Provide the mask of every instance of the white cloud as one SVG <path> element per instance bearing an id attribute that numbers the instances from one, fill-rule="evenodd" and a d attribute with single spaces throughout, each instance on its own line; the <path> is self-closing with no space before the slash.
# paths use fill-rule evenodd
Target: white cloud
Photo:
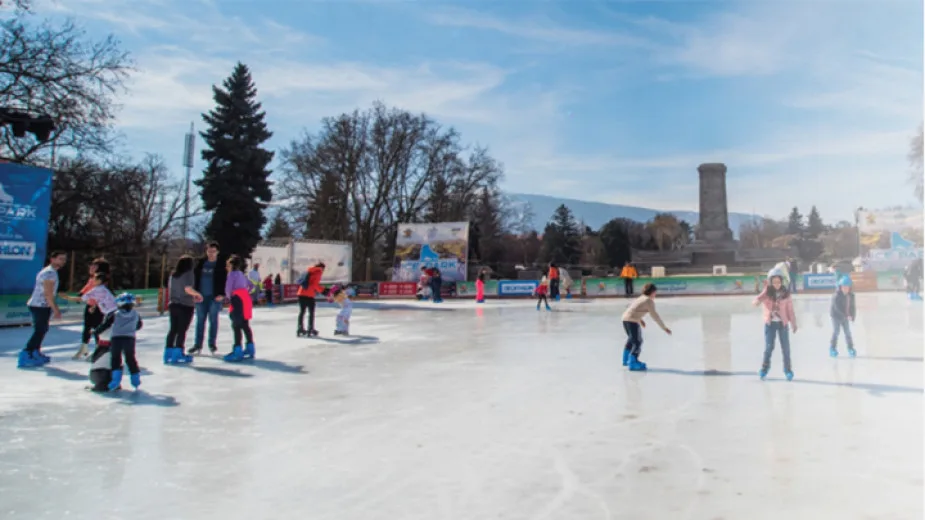
<path id="1" fill-rule="evenodd" d="M 540 21 L 528 19 L 512 20 L 505 20 L 466 9 L 456 8 L 443 8 L 425 13 L 425 19 L 433 24 L 442 26 L 494 31 L 512 36 L 549 43 L 572 46 L 644 46 L 648 44 L 647 40 L 621 32 L 570 28 L 546 21 Z"/>

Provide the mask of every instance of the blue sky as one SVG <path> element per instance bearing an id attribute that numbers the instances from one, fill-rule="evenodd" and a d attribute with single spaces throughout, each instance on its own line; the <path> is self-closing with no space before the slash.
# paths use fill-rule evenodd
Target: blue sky
<path id="1" fill-rule="evenodd" d="M 304 129 L 315 130 L 321 118 L 368 106 L 375 100 L 429 115 L 460 130 L 465 142 L 485 144 L 506 167 L 506 190 L 676 210 L 697 209 L 697 164 L 704 162 L 726 162 L 730 210 L 784 217 L 794 204 L 806 212 L 815 203 L 827 220 L 849 219 L 857 206 L 880 207 L 912 202 L 906 154 L 923 112 L 923 16 L 921 0 L 807 0 L 798 2 L 765 0 L 605 2 L 582 0 L 559 2 L 540 0 L 442 3 L 428 1 L 124 0 L 44 0 L 38 9 L 41 15 L 76 17 L 92 35 L 116 34 L 133 54 L 139 69 L 124 97 L 118 125 L 129 153 L 160 153 L 180 172 L 183 132 L 211 106 L 211 85 L 223 81 L 237 59 L 251 66 L 274 136 L 270 146 L 279 150 Z"/>

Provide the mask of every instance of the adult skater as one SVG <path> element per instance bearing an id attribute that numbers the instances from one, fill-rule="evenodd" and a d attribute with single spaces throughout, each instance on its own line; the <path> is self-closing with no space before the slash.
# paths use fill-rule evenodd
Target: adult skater
<path id="1" fill-rule="evenodd" d="M 627 261 L 621 271 L 620 277 L 624 279 L 625 295 L 628 299 L 634 296 L 634 279 L 638 277 L 637 269 Z"/>
<path id="2" fill-rule="evenodd" d="M 442 276 L 441 272 L 438 268 L 434 267 L 432 271 L 430 282 L 433 295 L 432 297 L 433 303 L 443 303 L 442 292 Z"/>
<path id="3" fill-rule="evenodd" d="M 278 303 L 283 303 L 284 293 L 281 276 L 280 273 L 277 273 L 274 279 L 274 287 L 276 291 L 276 295 Z"/>
<path id="4" fill-rule="evenodd" d="M 191 355 L 201 351 L 205 335 L 206 321 L 208 321 L 208 346 L 211 353 L 215 354 L 217 350 L 218 318 L 223 306 L 225 285 L 227 274 L 224 263 L 221 262 L 219 244 L 213 241 L 206 244 L 206 255 L 198 260 L 194 269 L 194 288 L 202 297 L 202 301 L 196 304 L 196 323 L 194 345 L 187 353 Z"/>
<path id="5" fill-rule="evenodd" d="M 252 301 L 251 296 L 254 286 L 245 275 L 246 263 L 239 255 L 231 255 L 226 264 L 226 269 L 228 273 L 225 289 L 225 295 L 230 303 L 230 317 L 232 326 L 234 343 L 232 352 L 223 357 L 225 361 L 238 362 L 248 358 L 252 360 L 255 356 L 255 348 L 253 336 L 249 323 L 252 316 Z M 246 342 L 242 351 L 242 333 Z"/>
<path id="6" fill-rule="evenodd" d="M 797 281 L 799 273 L 799 265 L 797 259 L 789 258 L 787 264 L 788 264 L 789 284 L 789 289 L 793 295 L 797 293 Z"/>
<path id="7" fill-rule="evenodd" d="M 169 328 L 165 342 L 164 356 L 163 360 L 165 364 L 176 363 L 188 363 L 193 361 L 193 355 L 184 353 L 186 336 L 194 315 L 196 304 L 203 302 L 203 296 L 195 290 L 194 259 L 188 255 L 183 255 L 178 260 L 168 282 L 168 296 Z"/>
<path id="8" fill-rule="evenodd" d="M 831 341 L 830 348 L 830 357 L 837 357 L 838 353 L 837 348 L 838 337 L 841 330 L 844 330 L 845 339 L 847 344 L 848 352 L 850 357 L 856 356 L 849 322 L 853 322 L 856 318 L 856 311 L 855 296 L 852 289 L 852 279 L 848 276 L 843 276 L 837 283 L 837 287 L 836 291 L 833 295 L 830 310 L 834 330 Z"/>
<path id="9" fill-rule="evenodd" d="M 911 300 L 921 300 L 921 296 L 919 294 L 921 290 L 921 283 L 923 276 L 923 259 L 916 259 L 909 264 L 904 271 L 904 277 L 906 288 L 908 295 Z"/>
<path id="10" fill-rule="evenodd" d="M 550 262 L 548 266 L 549 294 L 550 297 L 557 301 L 559 300 L 560 282 L 559 268 L 555 262 Z"/>
<path id="11" fill-rule="evenodd" d="M 315 329 L 315 316 L 316 302 L 315 298 L 323 291 L 321 284 L 321 280 L 326 266 L 323 261 L 318 263 L 310 267 L 302 274 L 298 280 L 299 287 L 297 292 L 300 311 L 299 310 L 298 321 L 297 336 L 316 336 L 320 333 Z M 307 310 L 308 312 L 308 329 L 304 329 L 304 318 Z"/>
<path id="12" fill-rule="evenodd" d="M 775 268 L 769 272 L 765 288 L 754 301 L 754 306 L 763 305 L 763 310 L 765 341 L 765 350 L 759 375 L 762 380 L 766 377 L 770 367 L 771 356 L 774 349 L 776 338 L 780 339 L 785 375 L 788 381 L 793 379 L 793 374 L 790 353 L 790 342 L 788 326 L 792 328 L 793 333 L 797 333 L 797 326 L 792 298 L 785 279 L 785 271 Z"/>
<path id="13" fill-rule="evenodd" d="M 41 353 L 41 345 L 49 329 L 51 319 L 59 320 L 63 317 L 56 301 L 59 283 L 58 270 L 67 263 L 67 254 L 61 251 L 55 251 L 51 254 L 49 264 L 37 274 L 34 288 L 31 296 L 27 303 L 32 319 L 33 332 L 23 349 L 18 356 L 18 367 L 23 368 L 41 366 L 51 361 L 49 357 Z"/>
<path id="14" fill-rule="evenodd" d="M 254 287 L 251 294 L 253 303 L 256 306 L 259 302 L 259 297 L 263 289 L 261 277 L 259 271 L 260 264 L 254 263 L 252 270 L 248 274 L 248 279 Z"/>
<path id="15" fill-rule="evenodd" d="M 647 283 L 643 288 L 642 295 L 633 301 L 627 308 L 622 317 L 624 329 L 627 335 L 627 341 L 624 347 L 623 358 L 623 365 L 628 367 L 630 371 L 647 371 L 647 365 L 638 359 L 641 352 L 641 346 L 643 342 L 641 329 L 646 327 L 644 316 L 649 313 L 655 321 L 667 334 L 671 335 L 672 331 L 666 326 L 656 310 L 655 303 L 657 288 L 653 283 Z"/>
<path id="16" fill-rule="evenodd" d="M 137 389 L 140 385 L 140 370 L 135 354 L 137 330 L 142 328 L 142 319 L 134 309 L 135 297 L 129 293 L 122 293 L 115 299 L 118 309 L 114 312 L 109 313 L 97 330 L 101 334 L 111 328 L 110 352 L 111 358 L 111 380 L 108 385 L 108 390 L 112 391 L 121 388 L 121 382 L 123 375 L 123 369 L 122 362 L 124 357 L 129 370 L 131 385 Z"/>
<path id="17" fill-rule="evenodd" d="M 72 358 L 76 360 L 89 356 L 88 344 L 92 336 L 98 345 L 99 340 L 98 336 L 95 336 L 94 331 L 102 322 L 104 315 L 97 306 L 95 301 L 89 300 L 84 308 L 83 321 L 83 329 L 81 335 L 81 343 L 77 351 Z M 102 256 L 93 260 L 89 265 L 89 278 L 87 282 L 80 292 L 80 296 L 84 295 L 96 286 L 95 279 L 97 273 L 110 274 L 110 264 Z"/>
<path id="18" fill-rule="evenodd" d="M 263 281 L 263 285 L 266 302 L 269 307 L 272 307 L 274 302 L 273 295 L 274 297 L 274 287 L 273 278 L 272 274 L 268 274 L 266 278 Z"/>

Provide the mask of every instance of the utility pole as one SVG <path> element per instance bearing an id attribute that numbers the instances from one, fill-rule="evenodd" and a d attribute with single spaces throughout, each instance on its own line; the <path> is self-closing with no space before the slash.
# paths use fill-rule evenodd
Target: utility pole
<path id="1" fill-rule="evenodd" d="M 183 247 L 185 251 L 188 246 L 188 226 L 189 212 L 190 192 L 191 172 L 193 164 L 195 141 L 194 125 L 191 121 L 189 133 L 185 137 L 185 144 L 183 164 L 186 169 L 184 204 L 184 212 L 182 226 L 182 231 Z"/>

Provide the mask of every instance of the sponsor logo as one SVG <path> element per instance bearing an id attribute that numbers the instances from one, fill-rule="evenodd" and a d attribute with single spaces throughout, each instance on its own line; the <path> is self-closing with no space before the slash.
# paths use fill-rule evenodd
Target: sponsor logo
<path id="1" fill-rule="evenodd" d="M 498 283 L 498 291 L 500 295 L 531 295 L 539 283 L 534 281 L 530 282 L 509 282 L 503 281 Z"/>
<path id="2" fill-rule="evenodd" d="M 33 260 L 35 256 L 36 246 L 35 242 L 26 242 L 0 241 L 0 259 L 5 260 L 20 260 L 29 261 Z"/>
<path id="3" fill-rule="evenodd" d="M 35 220 L 37 217 L 37 207 L 32 205 L 24 204 L 16 204 L 14 198 L 6 192 L 2 184 L 0 184 L 0 222 L 7 223 L 14 221 L 24 221 Z"/>
<path id="4" fill-rule="evenodd" d="M 836 285 L 835 275 L 831 274 L 821 274 L 817 275 L 805 275 L 804 280 L 804 289 L 827 289 L 834 288 Z"/>

